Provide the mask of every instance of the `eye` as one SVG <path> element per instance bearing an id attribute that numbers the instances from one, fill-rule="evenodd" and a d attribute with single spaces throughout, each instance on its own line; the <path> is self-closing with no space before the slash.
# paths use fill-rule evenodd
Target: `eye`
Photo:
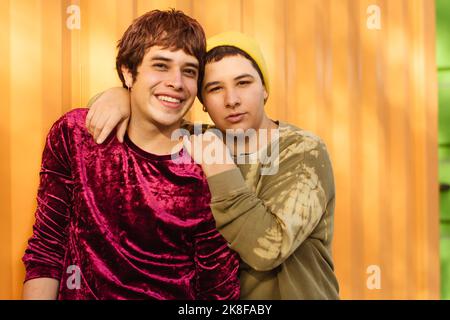
<path id="1" fill-rule="evenodd" d="M 164 71 L 162 70 L 167 70 L 168 68 L 166 64 L 162 63 L 157 63 L 153 64 L 153 67 L 157 70 Z"/>
<path id="2" fill-rule="evenodd" d="M 216 87 L 212 87 L 207 91 L 210 93 L 217 92 L 222 88 L 219 86 L 214 86 Z"/>
<path id="3" fill-rule="evenodd" d="M 251 82 L 247 80 L 243 80 L 241 81 L 240 81 L 236 84 L 241 87 L 242 87 L 247 85 L 251 83 Z"/>
<path id="4" fill-rule="evenodd" d="M 197 75 L 197 70 L 190 68 L 186 69 L 185 68 L 184 72 L 187 76 L 192 77 L 196 77 Z"/>

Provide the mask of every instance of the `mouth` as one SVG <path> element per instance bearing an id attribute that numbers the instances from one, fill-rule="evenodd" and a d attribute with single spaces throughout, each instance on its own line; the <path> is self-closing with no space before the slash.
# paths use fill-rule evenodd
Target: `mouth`
<path id="1" fill-rule="evenodd" d="M 243 120 L 246 113 L 235 113 L 230 115 L 225 118 L 226 120 L 232 123 L 237 123 Z"/>
<path id="2" fill-rule="evenodd" d="M 180 108 L 185 100 L 180 97 L 176 97 L 163 94 L 159 94 L 161 95 L 155 95 L 158 100 L 160 101 L 163 106 L 173 109 L 176 109 Z"/>

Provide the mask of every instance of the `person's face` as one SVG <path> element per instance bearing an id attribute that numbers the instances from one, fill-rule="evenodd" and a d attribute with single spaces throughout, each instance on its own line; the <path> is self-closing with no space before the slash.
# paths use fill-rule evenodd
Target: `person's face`
<path id="1" fill-rule="evenodd" d="M 219 129 L 223 131 L 227 129 L 241 129 L 246 130 L 252 128 L 256 130 L 261 128 L 264 117 L 264 102 L 268 95 L 266 90 L 258 73 L 249 60 L 240 55 L 223 57 L 220 61 L 208 63 L 205 67 L 205 74 L 202 87 L 202 95 L 204 104 L 211 118 Z"/>
<path id="2" fill-rule="evenodd" d="M 169 126 L 177 124 L 190 108 L 194 102 L 197 92 L 197 81 L 199 64 L 197 58 L 186 53 L 182 50 L 173 51 L 157 46 L 152 46 L 144 56 L 141 64 L 138 68 L 136 78 L 133 83 L 131 72 L 125 68 L 122 69 L 126 82 L 132 86 L 131 94 L 132 117 L 150 121 L 156 125 Z"/>

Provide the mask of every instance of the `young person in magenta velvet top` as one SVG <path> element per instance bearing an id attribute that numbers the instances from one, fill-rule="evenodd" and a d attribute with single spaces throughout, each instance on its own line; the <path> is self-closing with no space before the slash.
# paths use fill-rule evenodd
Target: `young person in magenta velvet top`
<path id="1" fill-rule="evenodd" d="M 338 283 L 335 275 L 332 257 L 333 221 L 335 201 L 335 191 L 332 167 L 325 144 L 319 137 L 287 123 L 269 119 L 264 109 L 269 93 L 268 73 L 261 50 L 254 39 L 238 32 L 226 32 L 208 39 L 204 76 L 200 78 L 199 97 L 219 132 L 192 135 L 186 142 L 186 148 L 201 165 L 207 177 L 212 197 L 211 207 L 219 230 L 241 258 L 240 275 L 241 299 L 338 299 Z M 101 143 L 110 133 L 112 128 L 118 125 L 117 135 L 120 140 L 129 115 L 128 91 L 118 88 L 108 89 L 94 104 L 88 117 L 87 126 L 97 142 Z M 224 155 L 233 156 L 236 164 L 231 161 L 216 162 L 202 156 L 209 156 L 213 149 Z M 245 139 L 241 139 L 243 152 L 239 152 L 239 145 L 228 144 L 229 136 L 233 139 L 242 137 L 242 133 L 250 132 Z M 217 136 L 226 137 L 226 145 L 220 140 Z M 187 123 L 186 128 L 193 127 Z"/>
<path id="2" fill-rule="evenodd" d="M 206 43 L 203 30 L 198 22 L 179 11 L 158 11 L 154 10 L 136 19 L 119 41 L 116 67 L 123 85 L 128 88 L 132 112 L 123 144 L 112 136 L 102 144 L 95 144 L 85 126 L 88 109 L 75 109 L 62 116 L 52 127 L 46 141 L 42 162 L 35 224 L 23 260 L 27 269 L 23 295 L 25 299 L 238 299 L 240 290 L 237 275 L 239 263 L 237 254 L 232 251 L 223 237 L 217 231 L 210 207 L 211 198 L 206 178 L 199 164 L 187 161 L 178 164 L 173 161 L 173 149 L 180 159 L 187 157 L 180 142 L 171 140 L 171 133 L 180 127 L 183 117 L 192 105 L 197 93 L 197 82 L 203 63 Z"/>

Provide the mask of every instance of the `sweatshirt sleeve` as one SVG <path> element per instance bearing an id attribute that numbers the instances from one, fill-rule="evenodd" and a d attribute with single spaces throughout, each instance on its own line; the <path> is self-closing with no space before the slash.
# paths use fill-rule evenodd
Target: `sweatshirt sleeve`
<path id="1" fill-rule="evenodd" d="M 261 181 L 257 196 L 255 189 L 248 186 L 240 170 L 236 168 L 210 177 L 208 181 L 212 196 L 211 208 L 217 224 L 217 228 L 229 243 L 231 248 L 237 252 L 243 261 L 256 270 L 264 271 L 276 268 L 296 250 L 305 239 L 309 237 L 327 210 L 334 210 L 334 185 L 332 169 L 328 154 L 325 146 L 318 137 L 298 140 L 280 152 L 278 173 L 272 175 L 260 176 Z"/>
<path id="2" fill-rule="evenodd" d="M 99 96 L 102 96 L 105 91 L 101 91 L 103 92 L 100 92 L 96 94 L 90 98 L 87 104 L 87 108 L 91 108 L 94 103 L 101 97 Z"/>
<path id="3" fill-rule="evenodd" d="M 47 137 L 43 153 L 40 174 L 40 181 L 37 196 L 37 208 L 35 212 L 35 222 L 33 226 L 33 232 L 22 260 L 25 265 L 26 271 L 25 281 L 45 277 L 60 280 L 62 274 L 63 264 L 67 243 L 67 229 L 71 208 L 73 183 L 70 166 L 69 155 L 69 140 L 66 119 L 63 115 L 52 127 Z"/>

